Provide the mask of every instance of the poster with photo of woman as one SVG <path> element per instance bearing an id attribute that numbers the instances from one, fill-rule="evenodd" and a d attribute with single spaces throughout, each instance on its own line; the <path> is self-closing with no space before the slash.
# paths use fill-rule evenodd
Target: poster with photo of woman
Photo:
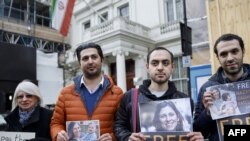
<path id="1" fill-rule="evenodd" d="M 100 136 L 100 129 L 99 120 L 87 120 L 83 121 L 67 121 L 66 124 L 67 132 L 69 137 L 69 141 L 97 141 Z"/>
<path id="2" fill-rule="evenodd" d="M 139 107 L 140 127 L 142 132 L 188 132 L 192 131 L 192 116 L 191 109 L 190 98 L 182 98 L 178 99 L 175 99 L 159 101 L 152 101 L 145 103 L 141 103 L 140 102 Z"/>

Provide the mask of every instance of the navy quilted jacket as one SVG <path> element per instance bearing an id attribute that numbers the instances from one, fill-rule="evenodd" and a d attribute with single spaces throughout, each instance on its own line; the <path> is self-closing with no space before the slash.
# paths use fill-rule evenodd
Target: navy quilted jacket
<path id="1" fill-rule="evenodd" d="M 231 83 L 231 81 L 223 75 L 223 69 L 220 67 L 215 74 L 211 76 L 207 82 L 201 87 L 198 96 L 197 103 L 195 107 L 194 120 L 194 128 L 193 126 L 194 131 L 201 131 L 204 137 L 209 139 L 209 141 L 219 141 L 219 139 L 216 122 L 215 120 L 212 120 L 211 116 L 206 114 L 205 108 L 202 103 L 202 98 L 205 91 L 207 87 L 208 87 L 221 84 L 230 83 Z M 244 73 L 240 79 L 236 81 L 240 81 L 249 80 L 250 78 L 250 65 L 246 64 L 244 64 L 243 67 Z"/>

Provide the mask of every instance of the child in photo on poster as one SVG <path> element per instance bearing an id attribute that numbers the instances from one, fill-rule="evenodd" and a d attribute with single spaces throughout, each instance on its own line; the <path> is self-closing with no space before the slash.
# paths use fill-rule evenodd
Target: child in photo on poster
<path id="1" fill-rule="evenodd" d="M 81 141 L 97 141 L 98 137 L 96 131 L 97 131 L 97 127 L 95 123 L 93 122 L 89 122 L 88 125 L 87 130 L 83 135 L 81 139 L 83 140 Z"/>
<path id="2" fill-rule="evenodd" d="M 227 116 L 238 114 L 239 114 L 239 109 L 238 111 L 237 103 L 228 92 L 226 92 L 222 94 L 222 99 L 223 101 L 221 106 L 220 109 L 221 114 Z"/>

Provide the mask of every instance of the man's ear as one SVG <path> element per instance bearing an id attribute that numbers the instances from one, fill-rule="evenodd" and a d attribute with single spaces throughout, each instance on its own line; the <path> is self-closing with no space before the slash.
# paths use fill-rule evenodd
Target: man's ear
<path id="1" fill-rule="evenodd" d="M 147 72 L 148 73 L 149 68 L 149 64 L 147 62 L 146 66 Z"/>

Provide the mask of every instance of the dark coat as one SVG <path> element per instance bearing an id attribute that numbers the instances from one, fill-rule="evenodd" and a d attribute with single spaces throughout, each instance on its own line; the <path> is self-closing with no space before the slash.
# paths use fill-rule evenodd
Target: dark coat
<path id="1" fill-rule="evenodd" d="M 6 131 L 25 132 L 33 132 L 37 135 L 35 135 L 35 140 L 51 141 L 50 130 L 50 126 L 51 118 L 53 113 L 52 111 L 39 106 L 38 105 L 35 109 L 35 110 L 31 115 L 30 119 L 29 120 L 24 126 L 19 122 L 19 110 L 17 106 L 10 114 L 5 117 L 5 119 L 7 123 L 7 127 Z"/>
<path id="2" fill-rule="evenodd" d="M 131 91 L 130 89 L 129 91 L 125 93 L 120 104 L 119 110 L 118 110 L 115 123 L 114 126 L 114 130 L 116 137 L 118 141 L 127 141 L 133 130 L 132 111 Z M 159 97 L 157 97 L 150 92 L 148 88 L 151 82 L 150 80 L 145 80 L 141 86 L 139 87 L 139 91 L 138 102 L 144 102 L 142 103 L 149 101 L 155 101 L 180 98 L 188 97 L 189 96 L 185 94 L 178 91 L 177 90 L 173 82 L 169 81 L 169 88 L 163 96 Z M 140 132 L 139 116 L 137 116 L 137 119 L 136 124 L 137 122 L 136 128 L 136 132 Z M 193 103 L 191 100 L 192 106 L 191 104 L 193 110 Z M 138 106 L 137 109 L 137 115 L 139 114 L 138 111 Z"/>
<path id="3" fill-rule="evenodd" d="M 209 141 L 219 141 L 219 138 L 217 129 L 216 120 L 212 120 L 211 116 L 207 114 L 202 102 L 203 95 L 206 90 L 206 88 L 212 86 L 222 84 L 231 83 L 231 81 L 223 75 L 223 69 L 220 67 L 214 75 L 212 75 L 206 83 L 204 83 L 200 89 L 198 96 L 197 103 L 195 107 L 194 122 L 194 128 L 193 126 L 194 131 L 201 131 L 204 137 L 209 139 Z M 243 67 L 244 73 L 242 77 L 238 80 L 236 81 L 240 81 L 249 80 L 250 78 L 250 65 L 246 64 L 244 64 Z"/>

